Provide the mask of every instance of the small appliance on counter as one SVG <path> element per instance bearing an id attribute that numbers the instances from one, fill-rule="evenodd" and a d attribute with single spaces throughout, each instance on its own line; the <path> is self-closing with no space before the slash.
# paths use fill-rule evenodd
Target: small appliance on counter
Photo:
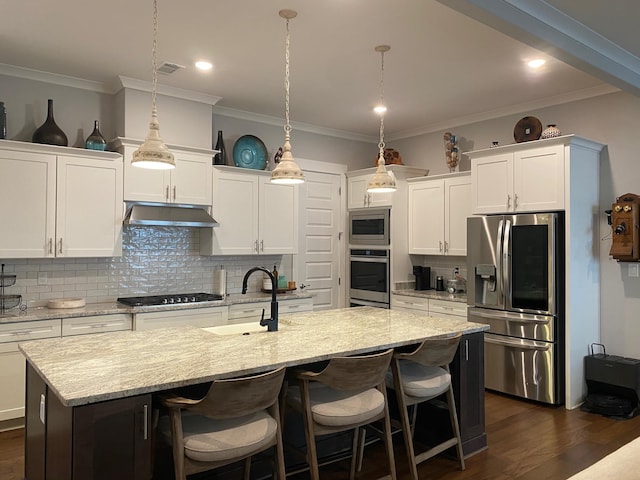
<path id="1" fill-rule="evenodd" d="M 445 284 L 443 276 L 438 275 L 436 278 L 436 291 L 445 291 Z"/>
<path id="2" fill-rule="evenodd" d="M 418 266 L 413 266 L 413 273 L 416 277 L 415 284 L 415 290 L 427 290 L 431 289 L 431 271 L 430 267 Z"/>

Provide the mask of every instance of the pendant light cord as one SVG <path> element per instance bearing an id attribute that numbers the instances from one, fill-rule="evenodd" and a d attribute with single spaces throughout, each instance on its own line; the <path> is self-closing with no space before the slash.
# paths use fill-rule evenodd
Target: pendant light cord
<path id="1" fill-rule="evenodd" d="M 379 147 L 379 157 L 384 159 L 384 149 L 385 145 L 384 140 L 384 116 L 385 112 L 380 113 L 380 140 L 378 145 Z M 380 90 L 380 104 L 386 108 L 384 101 L 384 49 L 379 53 L 381 53 L 381 67 Z"/>
<path id="2" fill-rule="evenodd" d="M 158 15 L 157 0 L 154 0 L 153 4 L 154 8 L 153 17 L 153 32 L 152 55 L 152 117 L 157 116 L 156 100 L 157 80 L 157 37 Z"/>
<path id="3" fill-rule="evenodd" d="M 285 135 L 285 140 L 289 140 L 291 130 L 289 109 L 290 83 L 289 77 L 290 73 L 290 51 L 289 53 L 290 44 L 289 17 L 286 20 L 286 30 L 285 53 L 285 79 L 284 83 L 285 89 L 285 123 L 284 127 Z"/>

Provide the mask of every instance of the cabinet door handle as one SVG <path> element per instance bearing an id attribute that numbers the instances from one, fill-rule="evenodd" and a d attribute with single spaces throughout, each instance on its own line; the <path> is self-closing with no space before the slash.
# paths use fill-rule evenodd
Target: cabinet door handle
<path id="1" fill-rule="evenodd" d="M 511 196 L 512 195 L 508 194 L 507 199 L 507 208 L 508 210 L 511 206 Z"/>
<path id="2" fill-rule="evenodd" d="M 49 241 L 49 249 L 48 247 L 49 254 L 53 254 L 53 240 L 50 236 Z"/>
<path id="3" fill-rule="evenodd" d="M 363 205 L 366 206 L 367 206 L 367 193 L 365 192 L 363 196 Z"/>
<path id="4" fill-rule="evenodd" d="M 466 339 L 464 344 L 465 346 L 465 360 L 468 361 L 469 361 L 469 341 L 467 340 Z"/>
<path id="5" fill-rule="evenodd" d="M 260 252 L 264 252 L 264 240 L 260 240 Z"/>
<path id="6" fill-rule="evenodd" d="M 177 188 L 175 185 L 173 188 L 173 200 L 175 203 L 176 199 L 176 195 L 177 197 L 176 192 Z"/>
<path id="7" fill-rule="evenodd" d="M 144 403 L 143 408 L 143 439 L 146 440 L 148 439 L 148 405 Z"/>
<path id="8" fill-rule="evenodd" d="M 514 210 L 517 209 L 518 205 L 518 195 L 516 194 L 514 194 Z"/>
<path id="9" fill-rule="evenodd" d="M 444 243 L 444 253 L 447 253 L 448 251 L 448 243 L 446 240 Z"/>
<path id="10" fill-rule="evenodd" d="M 442 241 L 439 241 L 439 251 L 442 252 L 443 252 L 443 245 Z"/>
<path id="11" fill-rule="evenodd" d="M 258 241 L 257 238 L 254 242 L 254 249 L 256 253 L 259 253 L 258 245 Z"/>
<path id="12" fill-rule="evenodd" d="M 169 200 L 169 185 L 167 185 L 165 191 L 165 198 L 168 203 Z"/>
<path id="13" fill-rule="evenodd" d="M 63 252 L 63 241 L 62 236 L 59 240 L 59 253 L 62 254 Z"/>

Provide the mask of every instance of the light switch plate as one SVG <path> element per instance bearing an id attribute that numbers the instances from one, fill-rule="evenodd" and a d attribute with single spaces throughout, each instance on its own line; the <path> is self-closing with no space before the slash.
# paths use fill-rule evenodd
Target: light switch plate
<path id="1" fill-rule="evenodd" d="M 631 277 L 639 277 L 640 275 L 639 267 L 640 265 L 637 263 L 629 263 L 628 266 L 628 276 Z"/>

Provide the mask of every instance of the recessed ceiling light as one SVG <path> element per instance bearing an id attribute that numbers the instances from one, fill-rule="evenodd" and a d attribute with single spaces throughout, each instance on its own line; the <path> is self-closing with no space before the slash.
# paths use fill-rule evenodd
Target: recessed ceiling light
<path id="1" fill-rule="evenodd" d="M 537 69 L 543 66 L 546 62 L 544 59 L 533 59 L 527 63 L 528 66 L 533 69 Z"/>
<path id="2" fill-rule="evenodd" d="M 382 105 L 379 105 L 374 107 L 374 112 L 380 115 L 385 113 L 387 110 L 386 106 Z"/>
<path id="3" fill-rule="evenodd" d="M 195 64 L 196 68 L 197 68 L 202 71 L 206 71 L 211 70 L 213 65 L 209 62 L 205 61 L 197 61 Z"/>

